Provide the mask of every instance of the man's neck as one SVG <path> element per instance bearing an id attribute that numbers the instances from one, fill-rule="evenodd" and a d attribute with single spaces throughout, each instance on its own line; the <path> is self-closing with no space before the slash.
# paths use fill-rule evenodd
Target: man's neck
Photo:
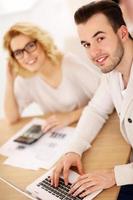
<path id="1" fill-rule="evenodd" d="M 117 69 L 122 75 L 125 88 L 126 88 L 129 80 L 131 69 L 133 61 L 133 41 L 129 39 L 129 41 L 125 44 L 125 48 L 124 55 L 122 59 L 122 60 L 117 68 Z"/>

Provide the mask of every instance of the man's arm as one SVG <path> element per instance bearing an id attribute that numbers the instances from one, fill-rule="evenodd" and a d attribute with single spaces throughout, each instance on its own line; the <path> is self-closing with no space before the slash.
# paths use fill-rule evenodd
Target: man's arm
<path id="1" fill-rule="evenodd" d="M 80 155 L 87 149 L 91 146 L 92 145 L 90 145 L 95 138 L 96 136 L 99 132 L 103 125 L 106 121 L 108 119 L 108 115 L 111 114 L 114 108 L 114 107 L 107 84 L 106 76 L 103 76 L 101 83 L 94 96 L 92 99 L 84 109 L 80 119 L 76 128 L 74 136 L 73 136 L 70 144 L 66 147 L 66 151 L 64 152 L 74 152 L 79 154 Z"/>
<path id="2" fill-rule="evenodd" d="M 59 175 L 63 172 L 64 179 L 66 184 L 68 182 L 68 178 L 69 170 L 71 166 L 75 166 L 79 169 L 81 169 L 82 168 L 81 159 L 80 155 L 88 148 L 91 146 L 90 144 L 94 139 L 100 130 L 107 119 L 109 114 L 112 113 L 114 106 L 108 89 L 107 84 L 106 76 L 103 76 L 103 80 L 102 80 L 100 85 L 93 98 L 89 103 L 87 107 L 85 108 L 78 124 L 76 128 L 75 134 L 72 137 L 72 139 L 70 143 L 66 148 L 65 153 L 66 153 L 57 164 L 54 171 L 52 178 L 52 184 L 56 186 L 58 186 Z M 80 174 L 82 173 L 80 170 Z"/>

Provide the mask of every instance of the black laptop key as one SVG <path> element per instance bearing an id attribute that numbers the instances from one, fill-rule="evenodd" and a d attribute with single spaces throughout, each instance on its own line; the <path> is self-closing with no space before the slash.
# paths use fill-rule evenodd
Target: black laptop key
<path id="1" fill-rule="evenodd" d="M 50 177 L 49 177 L 45 179 L 36 186 L 40 187 L 50 193 L 62 200 L 81 200 L 84 198 L 77 197 L 73 197 L 69 195 L 68 196 L 68 191 L 69 191 L 72 184 L 70 183 L 67 184 L 69 185 L 65 185 L 63 178 L 60 178 L 59 180 L 59 184 L 57 188 L 52 186 L 51 183 Z"/>

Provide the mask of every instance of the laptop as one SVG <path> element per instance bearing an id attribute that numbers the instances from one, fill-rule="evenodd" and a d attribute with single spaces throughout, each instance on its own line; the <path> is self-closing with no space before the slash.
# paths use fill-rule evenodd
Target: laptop
<path id="1" fill-rule="evenodd" d="M 49 171 L 34 181 L 34 182 L 27 186 L 26 191 L 26 192 L 34 198 L 38 200 L 91 200 L 99 194 L 102 190 L 99 190 L 90 194 L 83 198 L 79 197 L 80 196 L 74 197 L 68 195 L 68 191 L 69 191 L 72 184 L 76 180 L 79 175 L 75 172 L 71 170 L 70 173 L 69 178 L 69 182 L 67 186 L 64 183 L 63 177 L 60 177 L 59 182 L 59 186 L 56 188 L 52 186 L 51 185 L 50 180 L 50 176 L 52 172 L 52 170 Z"/>

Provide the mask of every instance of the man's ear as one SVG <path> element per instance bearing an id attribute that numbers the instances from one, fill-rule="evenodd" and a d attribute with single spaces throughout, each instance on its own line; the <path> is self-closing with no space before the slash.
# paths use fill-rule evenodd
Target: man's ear
<path id="1" fill-rule="evenodd" d="M 121 39 L 121 40 L 126 41 L 128 39 L 129 35 L 128 30 L 126 26 L 122 25 L 118 30 L 118 32 L 117 32 L 119 36 Z"/>

